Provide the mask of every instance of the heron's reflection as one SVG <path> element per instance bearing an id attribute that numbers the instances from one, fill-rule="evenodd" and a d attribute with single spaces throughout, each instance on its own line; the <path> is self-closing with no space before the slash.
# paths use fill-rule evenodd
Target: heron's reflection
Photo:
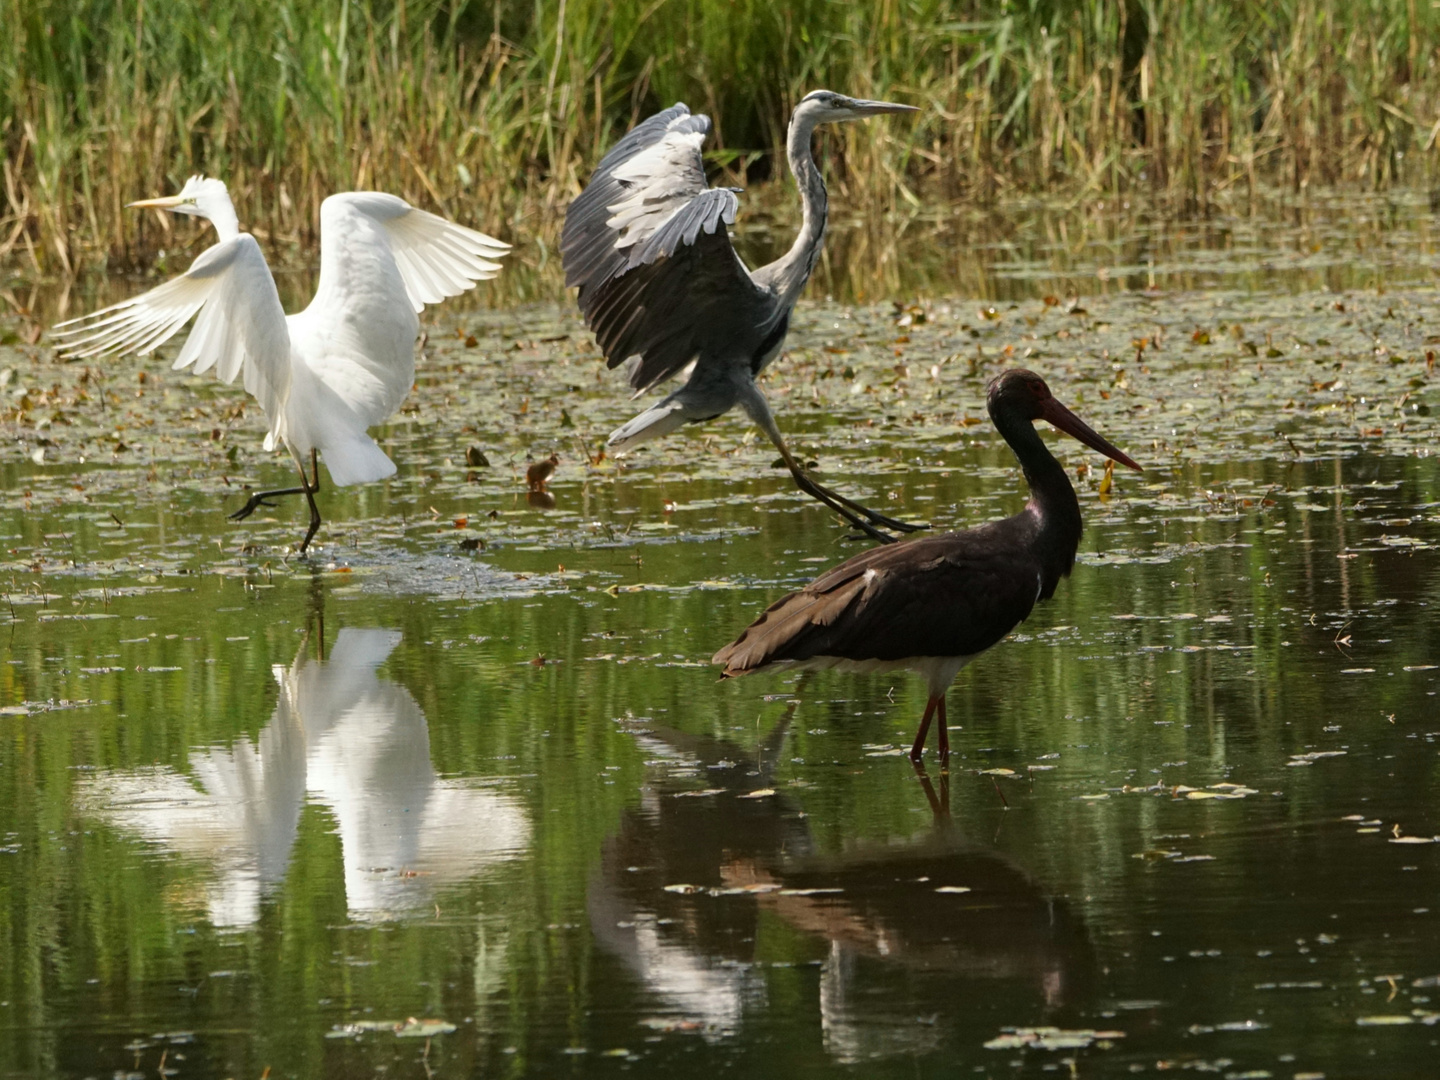
<path id="1" fill-rule="evenodd" d="M 342 845 L 346 900 L 351 918 L 378 921 L 430 906 L 435 885 L 473 877 L 490 863 L 519 854 L 528 844 L 531 824 L 519 801 L 502 793 L 437 776 L 430 761 L 427 719 L 408 690 L 375 674 L 402 638 L 397 630 L 343 629 L 326 661 L 308 660 L 304 648 L 290 668 L 273 668 L 280 691 L 274 714 L 255 742 L 191 752 L 188 776 L 166 767 L 93 776 L 80 791 L 80 804 L 117 827 L 213 868 L 206 887 L 210 919 L 218 926 L 243 926 L 258 919 L 261 900 L 283 880 L 307 798 L 328 808 Z"/>
<path id="2" fill-rule="evenodd" d="M 959 1024 L 984 1021 L 992 1031 L 1015 1016 L 990 1021 L 997 999 L 1050 1020 L 1087 996 L 1095 973 L 1094 955 L 1083 928 L 1062 901 L 1054 899 L 1027 872 L 999 853 L 963 840 L 948 818 L 948 788 L 925 781 L 935 819 L 933 826 L 908 842 L 819 856 L 800 807 L 783 793 L 771 793 L 772 767 L 784 736 L 783 723 L 757 754 L 717 741 L 654 729 L 641 735 L 652 769 L 640 806 L 626 814 L 617 833 L 607 842 L 589 892 L 589 917 L 598 940 L 628 966 L 662 1007 L 699 1026 L 713 1038 L 725 1036 L 768 1009 L 766 962 L 819 963 L 818 1020 L 828 1052 L 839 1061 L 851 1062 L 932 1050 Z"/>

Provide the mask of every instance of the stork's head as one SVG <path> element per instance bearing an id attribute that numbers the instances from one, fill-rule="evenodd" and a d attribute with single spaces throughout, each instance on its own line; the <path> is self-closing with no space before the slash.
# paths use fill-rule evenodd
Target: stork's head
<path id="1" fill-rule="evenodd" d="M 163 209 L 175 213 L 197 216 L 208 219 L 214 224 L 223 241 L 238 233 L 238 221 L 225 183 L 218 179 L 195 175 L 189 178 L 178 195 L 141 200 L 130 203 L 128 207 Z"/>
<path id="2" fill-rule="evenodd" d="M 1043 377 L 1024 369 L 1010 369 L 990 382 L 987 393 L 987 406 L 993 421 L 1004 433 L 1007 419 L 1017 417 L 1029 422 L 1042 419 L 1108 457 L 1137 471 L 1144 471 L 1137 463 L 1101 436 L 1053 396 Z"/>
<path id="3" fill-rule="evenodd" d="M 799 102 L 794 112 L 792 122 L 798 122 L 803 118 L 814 124 L 862 119 L 875 115 L 919 111 L 914 106 L 871 100 L 853 98 L 830 90 L 814 90 Z"/>

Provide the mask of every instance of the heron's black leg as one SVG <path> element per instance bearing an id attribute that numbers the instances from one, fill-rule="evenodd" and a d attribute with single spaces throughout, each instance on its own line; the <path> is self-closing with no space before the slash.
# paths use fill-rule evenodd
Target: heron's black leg
<path id="1" fill-rule="evenodd" d="M 910 757 L 913 762 L 918 762 L 922 759 L 923 751 L 930 724 L 937 707 L 937 698 L 933 696 L 928 700 L 914 744 L 910 753 Z"/>
<path id="2" fill-rule="evenodd" d="M 876 540 L 886 543 L 894 542 L 895 538 L 877 530 L 876 524 L 903 532 L 926 528 L 926 526 L 897 521 L 873 511 L 820 485 L 810 478 L 788 449 L 766 401 L 753 382 L 741 388 L 740 402 L 750 416 L 772 441 L 800 489 L 828 506 L 851 524 Z"/>
<path id="3" fill-rule="evenodd" d="M 903 532 L 911 532 L 929 529 L 928 525 L 900 521 L 879 513 L 849 499 L 809 478 L 807 473 L 806 478 L 812 486 L 848 509 L 865 517 L 872 522 L 887 528 Z M 796 475 L 797 483 L 801 477 Z"/>
<path id="4" fill-rule="evenodd" d="M 884 543 L 894 543 L 896 538 L 880 531 L 872 523 L 905 532 L 928 528 L 928 526 L 902 522 L 886 517 L 848 499 L 817 483 L 795 464 L 791 466 L 792 475 L 799 488 L 828 506 L 854 526 L 873 538 Z"/>
<path id="5" fill-rule="evenodd" d="M 949 743 L 945 696 L 943 691 L 939 698 L 937 719 L 938 723 L 939 759 L 943 769 L 947 766 L 950 752 Z"/>

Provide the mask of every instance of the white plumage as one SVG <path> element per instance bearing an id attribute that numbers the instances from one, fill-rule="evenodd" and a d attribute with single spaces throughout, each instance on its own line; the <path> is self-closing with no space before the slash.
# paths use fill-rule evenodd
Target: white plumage
<path id="1" fill-rule="evenodd" d="M 318 451 L 338 487 L 378 480 L 395 473 L 395 465 L 366 432 L 395 414 L 412 385 L 419 310 L 496 276 L 509 244 L 415 208 L 396 196 L 375 192 L 351 192 L 329 196 L 321 206 L 321 270 L 316 296 L 305 310 L 286 317 L 266 261 L 254 237 L 242 231 L 223 181 L 191 176 L 179 195 L 130 204 L 202 216 L 213 222 L 220 241 L 199 256 L 185 274 L 142 295 L 57 326 L 53 334 L 68 357 L 150 353 L 199 314 L 173 368 L 211 371 L 228 384 L 243 375 L 244 388 L 261 404 L 269 424 L 265 449 L 286 445 L 304 475 L 304 456 Z M 318 476 L 293 491 L 313 496 Z M 304 551 L 319 521 L 312 499 L 312 531 L 300 548 Z M 261 504 L 256 497 L 240 516 Z"/>

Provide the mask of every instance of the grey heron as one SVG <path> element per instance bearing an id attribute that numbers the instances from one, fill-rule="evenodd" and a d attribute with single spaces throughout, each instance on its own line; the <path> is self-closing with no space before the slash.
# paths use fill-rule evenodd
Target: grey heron
<path id="1" fill-rule="evenodd" d="M 621 451 L 677 430 L 681 425 L 713 419 L 739 405 L 777 447 L 797 486 L 879 541 L 896 539 L 875 526 L 908 533 L 925 526 L 898 521 L 869 509 L 817 483 L 789 451 L 756 378 L 782 351 L 792 311 L 821 253 L 827 224 L 827 191 L 811 150 L 812 134 L 819 124 L 918 110 L 912 106 L 852 98 L 818 89 L 797 104 L 787 132 L 787 157 L 802 199 L 802 224 L 792 247 L 779 259 L 751 272 L 734 251 L 726 227 L 736 219 L 737 189 L 707 186 L 701 148 L 711 121 L 680 102 L 637 125 L 611 149 L 567 212 L 560 241 L 567 286 L 579 286 L 578 303 L 611 369 L 629 361 L 628 380 L 638 395 L 690 368 L 685 384 L 613 432 L 608 445 Z"/>

